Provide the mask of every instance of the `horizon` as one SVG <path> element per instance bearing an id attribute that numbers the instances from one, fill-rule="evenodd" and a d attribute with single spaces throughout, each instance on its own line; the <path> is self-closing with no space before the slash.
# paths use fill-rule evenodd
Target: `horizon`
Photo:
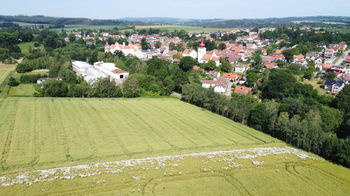
<path id="1" fill-rule="evenodd" d="M 79 17 L 70 17 L 60 16 L 40 15 L 42 14 L 36 15 L 28 15 L 22 14 L 8 15 L 4 15 L 0 14 L 0 16 L 7 16 L 14 17 L 18 16 L 35 17 L 43 17 L 62 18 L 78 18 L 94 20 L 118 20 L 129 19 L 133 19 L 136 21 L 135 19 L 169 19 L 188 20 L 255 20 L 274 19 L 293 18 L 298 18 L 317 17 L 350 17 L 350 16 L 338 15 L 321 15 L 295 16 L 275 17 L 255 18 L 189 18 L 173 17 L 153 16 L 146 16 L 132 17 L 128 16 L 117 18 L 99 18 Z"/>
<path id="2" fill-rule="evenodd" d="M 196 0 L 189 2 L 182 0 L 176 0 L 176 2 L 164 2 L 160 0 L 152 0 L 146 1 L 136 0 L 132 2 L 124 2 L 109 0 L 105 0 L 104 3 L 99 3 L 89 0 L 81 0 L 67 1 L 69 0 L 53 1 L 35 0 L 28 2 L 24 2 L 19 0 L 5 1 L 0 9 L 1 15 L 25 15 L 27 16 L 40 15 L 55 17 L 76 18 L 103 19 L 138 18 L 156 18 L 160 17 L 168 18 L 191 19 L 255 19 L 274 18 L 297 17 L 320 16 L 350 16 L 349 10 L 350 8 L 350 1 L 344 0 L 334 0 L 332 4 L 325 0 L 296 0 L 292 2 L 281 2 L 277 0 L 266 0 L 263 4 L 258 0 L 248 0 L 243 2 L 239 1 L 221 0 L 213 2 L 208 0 Z"/>

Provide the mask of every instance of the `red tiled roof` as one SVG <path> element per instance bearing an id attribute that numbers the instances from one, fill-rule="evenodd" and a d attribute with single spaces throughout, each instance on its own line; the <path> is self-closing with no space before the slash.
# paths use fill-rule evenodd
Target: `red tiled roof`
<path id="1" fill-rule="evenodd" d="M 250 88 L 242 86 L 236 86 L 234 92 L 237 93 L 245 95 L 249 94 L 252 90 L 252 88 Z"/>

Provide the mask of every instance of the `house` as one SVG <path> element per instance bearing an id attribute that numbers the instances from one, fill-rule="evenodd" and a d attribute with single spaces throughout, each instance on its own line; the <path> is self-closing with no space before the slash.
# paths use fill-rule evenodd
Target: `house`
<path id="1" fill-rule="evenodd" d="M 234 92 L 238 94 L 246 95 L 251 94 L 252 90 L 252 88 L 241 86 L 236 86 Z"/>
<path id="2" fill-rule="evenodd" d="M 278 65 L 276 63 L 272 62 L 270 63 L 266 63 L 264 66 L 265 69 L 274 69 L 278 68 Z"/>
<path id="3" fill-rule="evenodd" d="M 203 80 L 201 81 L 203 89 L 204 88 L 213 88 L 215 93 L 225 94 L 229 89 L 230 87 L 229 81 L 227 79 L 223 78 L 216 78 L 213 80 Z"/>
<path id="4" fill-rule="evenodd" d="M 246 72 L 249 68 L 248 66 L 241 65 L 237 65 L 232 68 L 234 68 L 234 72 L 238 73 L 242 73 Z"/>
<path id="5" fill-rule="evenodd" d="M 345 61 L 346 63 L 350 63 L 350 56 L 347 56 Z"/>
<path id="6" fill-rule="evenodd" d="M 293 63 L 299 64 L 305 66 L 308 64 L 306 60 L 303 55 L 295 55 L 293 56 L 294 60 Z"/>
<path id="7" fill-rule="evenodd" d="M 350 75 L 343 75 L 342 77 L 342 81 L 346 84 L 350 84 Z"/>
<path id="8" fill-rule="evenodd" d="M 195 50 L 187 49 L 183 52 L 182 56 L 185 57 L 189 56 L 195 59 L 197 59 L 198 55 L 198 54 Z"/>
<path id="9" fill-rule="evenodd" d="M 237 74 L 229 73 L 225 73 L 224 72 L 223 77 L 232 82 L 237 80 L 238 79 L 238 75 Z"/>
<path id="10" fill-rule="evenodd" d="M 325 83 L 325 87 L 324 85 L 325 90 L 329 91 L 333 94 L 337 94 L 341 91 L 342 91 L 345 86 L 345 83 L 342 81 L 331 80 L 327 80 Z"/>
<path id="11" fill-rule="evenodd" d="M 143 52 L 142 53 L 142 48 L 140 44 L 134 44 L 130 42 L 127 46 L 125 43 L 121 44 L 120 45 L 117 41 L 115 44 L 109 45 L 108 42 L 106 42 L 105 47 L 105 53 L 116 53 L 114 52 L 120 51 L 126 56 L 130 55 L 138 57 L 140 59 L 147 59 L 147 55 Z"/>
<path id="12" fill-rule="evenodd" d="M 47 81 L 51 79 L 59 81 L 60 81 L 64 80 L 60 77 L 55 77 L 57 78 L 40 78 L 37 80 L 37 84 L 42 84 Z"/>

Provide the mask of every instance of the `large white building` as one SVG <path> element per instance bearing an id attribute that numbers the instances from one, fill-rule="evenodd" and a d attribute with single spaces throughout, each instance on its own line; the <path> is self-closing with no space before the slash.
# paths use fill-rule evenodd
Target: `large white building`
<path id="1" fill-rule="evenodd" d="M 87 83 L 93 83 L 97 81 L 98 79 L 103 78 L 110 78 L 111 81 L 115 81 L 117 85 L 121 84 L 129 77 L 129 73 L 116 67 L 114 63 L 111 63 L 97 62 L 93 65 L 91 65 L 85 62 L 79 61 L 72 61 L 73 70 L 75 71 L 78 76 L 82 76 Z"/>
<path id="2" fill-rule="evenodd" d="M 115 44 L 109 45 L 106 41 L 105 48 L 105 53 L 115 53 L 116 51 L 120 51 L 126 56 L 130 55 L 138 57 L 140 59 L 146 59 L 147 57 L 147 56 L 143 51 L 142 53 L 142 48 L 140 44 L 134 44 L 130 42 L 128 45 L 125 45 L 125 43 L 121 44 L 120 45 L 117 41 Z"/>

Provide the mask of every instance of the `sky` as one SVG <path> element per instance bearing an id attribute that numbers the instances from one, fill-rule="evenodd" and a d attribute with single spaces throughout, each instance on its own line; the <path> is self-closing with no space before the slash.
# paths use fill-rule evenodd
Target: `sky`
<path id="1" fill-rule="evenodd" d="M 60 17 L 79 17 L 97 19 L 114 19 L 126 17 L 169 17 L 193 19 L 207 19 L 214 18 L 231 19 L 254 18 L 284 17 L 297 16 L 350 16 L 350 0 L 0 0 L 0 15 L 40 15 Z"/>

